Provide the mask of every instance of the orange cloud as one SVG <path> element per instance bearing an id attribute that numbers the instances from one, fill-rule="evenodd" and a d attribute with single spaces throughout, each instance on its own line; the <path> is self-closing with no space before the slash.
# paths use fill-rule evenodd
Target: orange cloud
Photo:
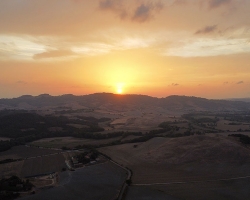
<path id="1" fill-rule="evenodd" d="M 75 55 L 77 55 L 77 54 L 70 50 L 52 50 L 48 51 L 42 53 L 36 54 L 32 57 L 35 59 L 41 59 L 52 58 L 63 57 L 67 57 Z"/>

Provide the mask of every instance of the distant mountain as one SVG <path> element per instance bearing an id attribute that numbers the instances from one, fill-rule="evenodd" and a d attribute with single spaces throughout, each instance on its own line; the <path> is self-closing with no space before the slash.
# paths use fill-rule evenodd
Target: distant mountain
<path id="1" fill-rule="evenodd" d="M 225 99 L 228 100 L 233 101 L 237 101 L 250 102 L 250 98 L 232 98 L 230 99 Z"/>
<path id="2" fill-rule="evenodd" d="M 149 106 L 153 106 L 170 110 L 175 111 L 243 111 L 250 110 L 250 102 L 239 101 L 225 100 L 211 100 L 203 98 L 196 97 L 180 96 L 171 96 L 164 98 L 157 98 L 144 95 L 119 95 L 108 93 L 97 93 L 95 94 L 86 95 L 80 96 L 76 96 L 69 94 L 58 96 L 52 96 L 48 94 L 42 94 L 38 96 L 34 96 L 26 95 L 16 98 L 10 99 L 0 99 L 0 109 L 8 108 L 15 109 L 39 109 L 43 107 L 67 107 L 69 108 L 73 105 L 77 105 L 89 108 L 97 108 L 102 106 L 117 107 L 121 107 L 126 109 L 126 106 L 135 106 L 138 108 L 144 108 Z"/>

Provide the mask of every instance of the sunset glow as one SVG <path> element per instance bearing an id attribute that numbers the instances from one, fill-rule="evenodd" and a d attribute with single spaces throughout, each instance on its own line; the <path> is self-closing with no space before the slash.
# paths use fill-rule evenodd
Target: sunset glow
<path id="1" fill-rule="evenodd" d="M 165 97 L 171 95 L 180 95 L 197 96 L 212 98 L 250 97 L 250 25 L 250 0 L 244 0 L 181 0 L 172 0 L 166 1 L 160 0 L 76 0 L 46 1 L 42 0 L 30 1 L 23 0 L 17 1 L 0 1 L 0 20 L 0 41 L 0 98 L 16 97 L 25 94 L 38 95 L 42 93 L 48 93 L 52 95 L 72 94 L 79 95 L 101 92 L 131 94 L 142 94 L 160 97 Z M 118 87 L 116 83 L 126 83 L 126 86 Z"/>
<path id="2" fill-rule="evenodd" d="M 122 89 L 120 88 L 118 88 L 117 91 L 118 94 L 122 94 Z"/>

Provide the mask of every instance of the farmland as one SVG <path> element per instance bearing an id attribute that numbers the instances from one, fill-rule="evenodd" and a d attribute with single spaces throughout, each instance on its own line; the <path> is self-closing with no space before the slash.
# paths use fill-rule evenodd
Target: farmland
<path id="1" fill-rule="evenodd" d="M 21 172 L 21 177 L 25 177 L 34 176 L 41 174 L 46 174 L 54 172 L 61 171 L 63 167 L 66 167 L 65 162 L 63 155 L 59 154 L 55 155 L 44 156 L 32 159 L 26 159 L 23 164 Z"/>
<path id="2" fill-rule="evenodd" d="M 149 199 L 159 198 L 166 199 L 178 198 L 191 199 L 198 197 L 203 200 L 202 195 L 207 194 L 207 199 L 226 199 L 229 195 L 230 199 L 234 199 L 237 192 L 243 191 L 241 200 L 249 194 L 247 185 L 241 188 L 239 186 L 249 182 L 250 170 L 250 149 L 244 146 L 235 139 L 215 134 L 183 137 L 179 138 L 154 138 L 146 142 L 134 144 L 126 144 L 101 148 L 100 151 L 104 153 L 120 164 L 131 169 L 133 173 L 132 184 L 129 188 L 126 200 L 135 199 L 138 194 L 143 199 L 144 194 L 148 194 Z M 238 178 L 236 177 L 247 177 L 244 179 Z"/>
<path id="3" fill-rule="evenodd" d="M 217 135 L 211 135 L 209 136 L 192 136 L 181 138 L 174 138 L 170 139 L 166 138 L 155 138 L 143 143 L 137 143 L 137 147 L 132 144 L 127 144 L 101 148 L 100 151 L 106 154 L 119 163 L 130 168 L 134 172 L 133 179 L 133 183 L 157 183 L 169 181 L 200 180 L 218 178 L 225 178 L 237 176 L 250 175 L 250 171 L 248 168 L 250 165 L 250 151 L 236 141 Z"/>
<path id="4" fill-rule="evenodd" d="M 24 146 L 16 146 L 11 149 L 4 152 L 0 152 L 0 160 L 2 161 L 6 159 L 11 159 L 18 160 L 20 161 L 11 162 L 3 164 L 0 165 L 0 177 L 8 177 L 14 175 L 16 175 L 20 177 L 23 177 L 35 175 L 48 172 L 61 171 L 62 167 L 65 163 L 64 162 L 65 158 L 61 154 L 62 151 L 34 147 Z M 28 158 L 30 159 L 25 159 Z"/>
<path id="5" fill-rule="evenodd" d="M 0 141 L 6 141 L 10 140 L 10 138 L 4 137 L 0 137 Z"/>
<path id="6" fill-rule="evenodd" d="M 69 171 L 61 172 L 58 186 L 53 188 L 34 195 L 23 198 L 20 199 L 25 200 L 30 200 L 28 199 L 37 200 L 41 200 L 46 199 L 55 200 L 59 199 L 62 200 L 66 200 L 70 199 L 79 200 L 85 199 L 92 200 L 110 200 L 116 198 L 126 178 L 126 171 L 122 169 L 110 162 L 108 162 L 101 164 L 92 166 L 79 169 L 73 172 Z"/>
<path id="7" fill-rule="evenodd" d="M 223 200 L 248 199 L 250 194 L 250 178 L 245 178 L 247 179 L 242 179 L 222 181 L 211 181 L 193 182 L 189 182 L 181 184 L 172 184 L 153 186 L 148 187 L 161 192 L 163 192 L 162 193 L 176 197 L 178 199 L 184 199 L 188 200 L 199 199 L 205 200 L 218 199 Z M 130 200 L 129 198 L 125 200 Z"/>
<path id="8" fill-rule="evenodd" d="M 132 170 L 132 182 L 127 192 L 126 200 L 142 199 L 194 199 L 198 196 L 201 200 L 204 193 L 208 199 L 234 199 L 236 192 L 242 192 L 240 198 L 244 199 L 248 194 L 249 179 L 245 176 L 250 176 L 250 150 L 248 143 L 250 132 L 249 111 L 212 112 L 201 109 L 189 111 L 190 106 L 184 105 L 180 102 L 169 108 L 160 103 L 156 105 L 150 103 L 146 105 L 133 103 L 124 105 L 121 103 L 115 104 L 91 101 L 89 105 L 77 110 L 69 106 L 41 107 L 38 111 L 6 110 L 0 112 L 2 121 L 0 125 L 2 129 L 3 144 L 7 148 L 2 148 L 0 154 L 0 174 L 2 178 L 17 175 L 21 178 L 29 177 L 30 181 L 36 185 L 35 190 L 37 194 L 22 199 L 82 199 L 83 196 L 90 200 L 103 199 L 114 199 L 120 191 L 122 185 L 126 179 L 126 170 L 113 164 L 105 159 L 91 160 L 89 152 L 95 148 L 123 166 Z M 93 162 L 90 166 L 79 163 L 77 158 L 80 153 L 85 156 L 83 161 Z M 66 167 L 65 160 L 75 164 L 76 171 L 72 172 L 73 168 Z M 54 187 L 48 190 L 42 190 L 45 186 Z M 38 178 L 30 178 L 38 175 L 45 175 Z M 9 132 L 11 140 L 7 141 Z M 241 176 L 245 179 L 236 179 Z M 12 128 L 9 124 L 14 124 Z"/>
<path id="9" fill-rule="evenodd" d="M 27 146 L 17 146 L 15 147 L 14 147 L 9 150 L 2 152 L 0 152 L 0 160 L 9 159 L 7 158 L 18 159 L 23 159 L 29 157 L 33 157 L 40 156 L 57 153 L 61 152 L 61 150 L 56 150 L 40 148 Z"/>
<path id="10" fill-rule="evenodd" d="M 98 140 L 90 139 L 86 139 L 70 137 L 59 137 L 55 138 L 46 138 L 38 140 L 35 141 L 30 143 L 31 145 L 43 147 L 50 148 L 60 148 L 64 147 L 73 148 L 79 145 L 96 145 L 107 144 L 117 140 L 120 140 L 121 138 L 122 137 L 117 137 L 108 139 Z"/>
<path id="11" fill-rule="evenodd" d="M 130 186 L 127 193 L 126 198 L 125 200 L 145 200 L 143 199 L 151 200 L 177 200 L 177 198 L 175 198 L 165 192 L 164 192 L 161 190 L 157 189 L 147 186 L 142 187 L 140 186 Z"/>
<path id="12" fill-rule="evenodd" d="M 0 179 L 2 178 L 9 177 L 15 175 L 20 176 L 21 172 L 21 171 L 23 164 L 24 161 L 16 161 L 18 162 L 14 162 L 3 164 L 0 165 Z"/>

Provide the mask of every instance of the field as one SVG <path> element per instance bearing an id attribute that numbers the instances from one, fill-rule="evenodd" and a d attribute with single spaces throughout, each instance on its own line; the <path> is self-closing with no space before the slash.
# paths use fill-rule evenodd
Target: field
<path id="1" fill-rule="evenodd" d="M 108 122 L 100 123 L 99 125 L 104 128 L 106 132 L 129 131 L 140 131 L 144 132 L 148 131 L 152 129 L 158 128 L 158 125 L 165 120 L 170 121 L 174 120 L 172 116 L 180 117 L 183 112 L 179 111 L 172 111 L 165 109 L 163 109 L 157 106 L 152 105 L 143 107 L 143 106 L 126 105 L 119 106 L 115 106 L 111 104 L 104 104 L 99 107 L 97 107 L 89 112 L 73 113 L 68 114 L 64 115 L 71 118 L 75 118 L 81 116 L 85 116 L 98 118 L 103 117 L 112 119 Z M 74 125 L 74 127 L 80 128 L 80 125 Z"/>
<path id="2" fill-rule="evenodd" d="M 66 147 L 73 148 L 79 145 L 94 145 L 107 144 L 117 140 L 120 140 L 121 138 L 121 137 L 106 139 L 99 140 L 89 139 L 85 139 L 70 137 L 59 137 L 55 138 L 46 138 L 34 141 L 29 144 L 31 145 L 43 147 L 50 148 L 61 148 L 65 146 Z"/>
<path id="3" fill-rule="evenodd" d="M 59 184 L 58 186 L 53 188 L 31 196 L 20 198 L 23 200 L 42 200 L 46 199 L 55 200 L 69 200 L 67 199 L 82 200 L 84 199 L 89 200 L 110 200 L 116 198 L 126 178 L 126 173 L 124 170 L 110 162 L 105 163 L 79 169 L 73 172 L 68 171 L 60 173 Z"/>
<path id="4" fill-rule="evenodd" d="M 144 143 L 130 144 L 126 144 L 101 148 L 100 151 L 104 153 L 122 165 L 131 169 L 133 173 L 132 180 L 132 186 L 129 187 L 126 200 L 161 199 L 171 200 L 174 199 L 185 199 L 189 200 L 196 199 L 247 199 L 250 194 L 250 161 L 250 149 L 244 146 L 234 138 L 229 137 L 216 134 L 210 134 L 208 135 L 183 137 L 179 138 L 154 138 Z"/>
<path id="5" fill-rule="evenodd" d="M 143 199 L 152 200 L 175 200 L 179 199 L 192 200 L 194 199 L 205 200 L 217 199 L 222 200 L 234 200 L 239 199 L 237 200 L 249 199 L 250 191 L 250 178 L 244 179 L 224 181 L 199 182 L 195 183 L 190 182 L 184 183 L 168 184 L 164 185 L 150 186 L 130 186 L 125 200 L 145 200 Z"/>
<path id="6" fill-rule="evenodd" d="M 19 162 L 14 162 L 3 164 L 0 165 L 0 179 L 2 178 L 9 177 L 15 175 L 16 175 L 20 176 L 22 167 L 24 162 L 25 161 L 17 161 Z"/>
<path id="7" fill-rule="evenodd" d="M 177 200 L 177 198 L 175 198 L 169 195 L 165 192 L 161 191 L 162 190 L 157 189 L 147 186 L 130 186 L 127 193 L 125 200 Z"/>
<path id="8" fill-rule="evenodd" d="M 44 156 L 40 157 L 31 159 L 27 159 L 24 161 L 20 175 L 22 177 L 35 176 L 41 174 L 45 174 L 61 171 L 64 166 L 66 169 L 65 159 L 63 155 L 61 154 L 56 154 L 58 155 L 54 155 Z"/>
<path id="9" fill-rule="evenodd" d="M 60 153 L 63 151 L 59 150 L 56 150 L 40 148 L 35 147 L 23 146 L 16 146 L 9 150 L 4 152 L 0 152 L 0 160 L 11 159 L 25 159 L 23 160 L 4 164 L 0 164 L 0 177 L 6 177 L 14 175 L 17 175 L 21 177 L 29 176 L 38 174 L 43 173 L 56 171 L 59 170 L 60 172 L 65 163 L 64 162 L 64 156 Z"/>
<path id="10" fill-rule="evenodd" d="M 206 200 L 216 199 L 223 200 L 234 200 L 239 199 L 237 200 L 249 199 L 250 191 L 250 179 L 248 178 L 246 179 L 222 181 L 200 182 L 196 183 L 174 184 L 155 186 L 149 186 L 154 190 L 156 190 L 168 195 L 174 196 L 178 199 L 193 200 L 193 199 Z M 128 197 L 126 200 L 130 200 Z"/>
<path id="11" fill-rule="evenodd" d="M 227 131 L 236 131 L 241 130 L 239 129 L 245 130 L 250 128 L 250 124 L 242 123 L 235 123 L 235 125 L 229 125 L 233 123 L 234 123 L 234 122 L 226 120 L 221 120 L 217 123 L 217 127 L 216 128 L 220 130 Z"/>
<path id="12" fill-rule="evenodd" d="M 175 181 L 189 181 L 236 177 L 250 175 L 250 151 L 236 141 L 230 139 L 219 135 L 211 135 L 207 136 L 193 136 L 178 138 L 154 138 L 144 143 L 132 144 L 127 144 L 101 148 L 100 151 L 106 154 L 119 163 L 132 169 L 133 173 L 133 183 L 138 184 L 174 182 Z"/>
<path id="13" fill-rule="evenodd" d="M 0 141 L 6 141 L 10 140 L 10 138 L 4 137 L 0 137 Z"/>
<path id="14" fill-rule="evenodd" d="M 29 157 L 33 157 L 45 155 L 57 153 L 61 152 L 61 150 L 56 150 L 40 148 L 35 147 L 23 146 L 15 146 L 9 150 L 2 152 L 0 152 L 0 160 L 9 159 L 23 159 Z"/>

